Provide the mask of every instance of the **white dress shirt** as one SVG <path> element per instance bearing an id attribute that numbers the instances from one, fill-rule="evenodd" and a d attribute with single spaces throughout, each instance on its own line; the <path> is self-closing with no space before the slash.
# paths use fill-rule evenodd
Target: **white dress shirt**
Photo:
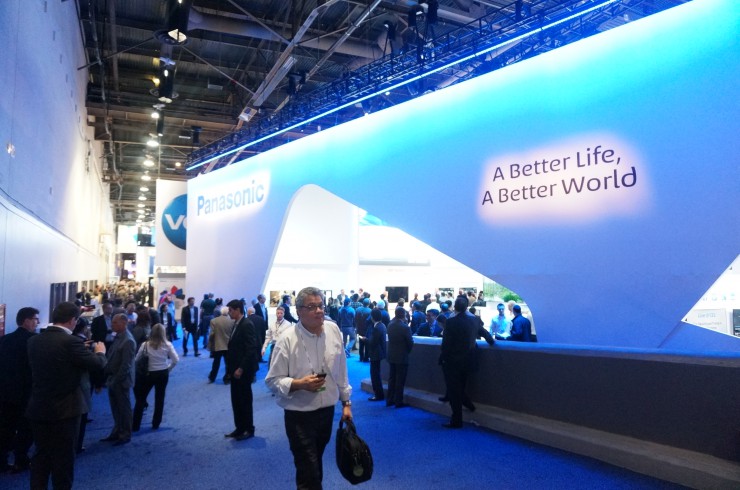
<path id="1" fill-rule="evenodd" d="M 283 319 L 281 322 L 276 320 L 274 324 L 268 328 L 265 337 L 265 341 L 263 345 L 263 349 L 267 348 L 271 342 L 277 342 L 281 335 L 286 331 L 289 326 L 294 325 L 287 320 Z"/>
<path id="2" fill-rule="evenodd" d="M 300 321 L 295 325 L 289 326 L 281 335 L 274 347 L 270 369 L 264 382 L 276 396 L 278 405 L 287 410 L 304 411 L 311 411 L 334 405 L 339 400 L 346 401 L 350 399 L 352 388 L 349 384 L 344 346 L 341 332 L 336 324 L 330 321 L 324 321 L 322 332 L 318 335 L 313 334 L 304 328 Z M 326 371 L 325 385 L 326 389 L 316 392 L 303 390 L 289 391 L 293 380 Z"/>

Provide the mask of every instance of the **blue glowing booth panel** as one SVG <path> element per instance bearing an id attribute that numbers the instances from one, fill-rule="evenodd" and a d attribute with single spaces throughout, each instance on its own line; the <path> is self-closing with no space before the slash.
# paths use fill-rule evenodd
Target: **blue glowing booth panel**
<path id="1" fill-rule="evenodd" d="M 304 185 L 314 184 L 370 212 L 524 296 L 535 313 L 540 342 L 698 351 L 740 351 L 740 340 L 680 323 L 681 318 L 740 252 L 740 155 L 738 151 L 740 80 L 740 3 L 728 0 L 697 0 L 395 107 L 300 140 L 188 182 L 188 289 L 201 289 L 209 283 L 238 297 L 262 288 L 293 197 Z M 236 266 L 218 270 L 205 256 Z M 416 219 L 434 208 L 436 222 Z"/>

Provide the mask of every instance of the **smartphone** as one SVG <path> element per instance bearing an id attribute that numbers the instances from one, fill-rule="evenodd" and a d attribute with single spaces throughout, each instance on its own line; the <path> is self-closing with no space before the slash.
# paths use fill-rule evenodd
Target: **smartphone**
<path id="1" fill-rule="evenodd" d="M 326 378 L 327 374 L 328 373 L 323 372 L 321 373 L 316 374 L 316 376 L 323 379 L 324 378 Z"/>

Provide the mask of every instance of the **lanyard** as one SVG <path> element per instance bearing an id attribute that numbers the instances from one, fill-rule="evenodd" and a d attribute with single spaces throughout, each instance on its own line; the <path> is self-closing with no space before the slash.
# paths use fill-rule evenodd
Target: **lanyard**
<path id="1" fill-rule="evenodd" d="M 302 324 L 300 329 L 296 329 L 301 340 L 308 363 L 311 370 L 311 374 L 318 374 L 311 360 L 311 357 L 308 352 L 304 338 L 304 334 Z M 321 371 L 318 372 L 324 372 L 323 365 L 323 360 L 324 356 L 320 349 L 320 342 L 321 338 L 320 334 L 316 336 L 316 350 L 318 358 L 317 360 L 317 364 L 321 363 Z"/>

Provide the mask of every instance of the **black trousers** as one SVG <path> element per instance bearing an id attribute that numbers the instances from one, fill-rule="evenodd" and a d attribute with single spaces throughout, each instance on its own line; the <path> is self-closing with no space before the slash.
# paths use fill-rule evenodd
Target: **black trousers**
<path id="1" fill-rule="evenodd" d="M 35 490 L 46 490 L 51 476 L 52 487 L 56 490 L 64 490 L 72 488 L 74 477 L 74 466 L 76 446 L 80 420 L 80 415 L 56 421 L 31 421 L 36 448 L 36 452 L 32 459 L 31 470 L 31 480 L 30 489 Z"/>
<path id="2" fill-rule="evenodd" d="M 215 381 L 216 377 L 220 368 L 221 362 L 227 352 L 228 351 L 216 351 L 211 353 L 213 358 L 211 370 L 208 377 L 211 381 Z M 224 381 L 228 380 L 228 371 L 226 371 L 224 375 Z"/>
<path id="3" fill-rule="evenodd" d="M 465 392 L 467 382 L 468 373 L 464 368 L 446 365 L 443 367 L 447 388 L 447 394 L 452 412 L 450 423 L 454 425 L 462 425 L 462 406 L 472 404 Z"/>
<path id="4" fill-rule="evenodd" d="M 384 398 L 384 394 L 381 376 L 380 371 L 380 360 L 374 360 L 370 359 L 370 374 L 372 386 L 375 398 L 382 399 Z"/>
<path id="5" fill-rule="evenodd" d="M 23 466 L 27 465 L 29 461 L 28 453 L 33 441 L 33 439 L 30 422 L 24 417 L 25 403 L 18 403 L 11 401 L 4 401 L 0 403 L 0 465 L 7 462 L 7 456 L 10 451 L 13 451 L 15 458 L 14 462 L 16 465 Z"/>
<path id="6" fill-rule="evenodd" d="M 403 403 L 405 382 L 406 380 L 408 369 L 408 365 L 406 364 L 390 363 L 389 376 L 388 380 L 387 401 L 387 405 L 398 405 Z"/>
<path id="7" fill-rule="evenodd" d="M 162 420 L 166 389 L 169 377 L 169 370 L 166 369 L 157 371 L 151 371 L 140 380 L 137 377 L 137 382 L 134 388 L 135 404 L 133 415 L 133 430 L 135 431 L 140 429 L 144 409 L 147 403 L 147 398 L 153 387 L 155 390 L 155 405 L 152 423 L 153 428 L 158 428 Z"/>
<path id="8" fill-rule="evenodd" d="M 368 360 L 367 355 L 367 341 L 363 338 L 358 340 L 358 348 L 359 358 L 361 362 L 364 362 Z M 364 333 L 363 336 L 364 338 Z"/>
<path id="9" fill-rule="evenodd" d="M 331 438 L 334 414 L 334 405 L 308 412 L 285 410 L 284 418 L 286 431 L 296 470 L 296 487 L 300 490 L 322 490 L 323 470 L 322 459 L 325 448 Z"/>
<path id="10" fill-rule="evenodd" d="M 198 352 L 198 340 L 199 338 L 197 330 L 192 333 L 184 329 L 183 334 L 183 338 L 182 345 L 184 354 L 187 354 L 188 350 L 187 345 L 188 341 L 192 336 L 193 347 L 194 353 L 197 354 Z"/>
<path id="11" fill-rule="evenodd" d="M 231 389 L 231 399 L 235 428 L 237 432 L 242 433 L 248 431 L 253 432 L 255 429 L 253 421 L 253 405 L 252 380 L 254 376 L 253 372 L 244 371 L 241 378 L 237 379 L 232 376 L 230 385 Z"/>

